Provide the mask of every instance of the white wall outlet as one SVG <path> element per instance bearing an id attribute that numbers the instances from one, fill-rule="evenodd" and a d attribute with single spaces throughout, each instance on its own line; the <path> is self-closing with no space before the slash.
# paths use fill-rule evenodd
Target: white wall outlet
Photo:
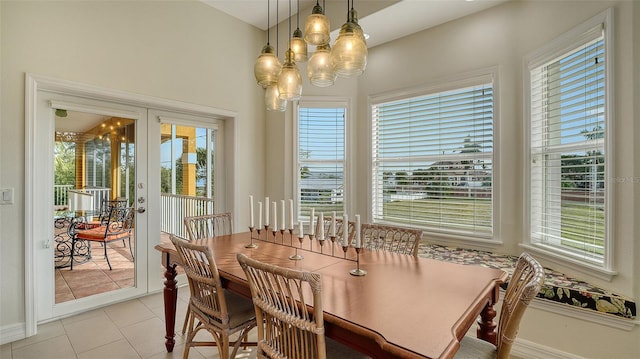
<path id="1" fill-rule="evenodd" d="M 0 205 L 6 205 L 13 204 L 14 202 L 14 189 L 12 188 L 4 188 L 0 189 Z"/>

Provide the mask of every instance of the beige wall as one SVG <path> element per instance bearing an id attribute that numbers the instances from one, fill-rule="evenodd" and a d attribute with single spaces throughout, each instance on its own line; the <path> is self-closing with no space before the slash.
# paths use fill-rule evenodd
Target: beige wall
<path id="1" fill-rule="evenodd" d="M 24 242 L 25 118 L 24 110 L 25 72 L 121 91 L 223 109 L 237 113 L 235 133 L 242 134 L 242 142 L 235 148 L 237 161 L 242 164 L 241 175 L 234 182 L 237 197 L 246 198 L 250 191 L 260 195 L 263 191 L 264 143 L 262 135 L 265 115 L 262 103 L 262 91 L 255 83 L 252 67 L 264 41 L 263 32 L 197 1 L 52 2 L 48 1 L 1 1 L 1 50 L 3 55 L 1 73 L 0 164 L 0 187 L 15 188 L 15 205 L 0 207 L 0 271 L 4 274 L 0 291 L 0 331 L 24 322 Z M 248 201 L 239 201 L 235 206 L 236 211 L 248 212 Z"/>
<path id="2" fill-rule="evenodd" d="M 234 205 L 239 229 L 248 224 L 240 214 L 248 212 L 246 194 L 269 195 L 273 198 L 291 197 L 292 169 L 291 164 L 292 114 L 264 113 L 262 105 L 263 92 L 255 84 L 252 71 L 254 61 L 264 41 L 263 33 L 197 2 L 19 2 L 1 1 L 0 6 L 1 25 L 0 180 L 0 187 L 14 187 L 17 200 L 13 206 L 0 206 L 0 269 L 3 274 L 3 284 L 0 288 L 0 329 L 24 322 L 24 241 L 24 73 L 28 72 L 120 90 L 230 110 L 238 113 L 236 154 L 239 177 L 234 179 L 238 201 Z M 331 88 L 321 89 L 305 85 L 304 96 L 328 96 L 352 98 L 354 117 L 349 125 L 353 153 L 348 162 L 356 187 L 348 200 L 350 212 L 367 213 L 368 123 L 368 96 L 388 91 L 423 85 L 464 72 L 495 66 L 499 68 L 499 136 L 497 140 L 499 173 L 497 192 L 500 211 L 498 234 L 503 244 L 495 247 L 496 251 L 517 254 L 523 234 L 523 125 L 523 57 L 568 30 L 609 7 L 614 7 L 615 35 L 615 72 L 616 177 L 640 178 L 640 145 L 635 144 L 640 132 L 635 120 L 640 111 L 640 71 L 634 66 L 640 58 L 640 3 L 628 1 L 515 1 L 369 50 L 368 69 L 360 79 L 341 79 Z M 640 358 L 640 326 L 626 331 L 530 308 L 518 338 L 586 358 Z M 634 219 L 640 217 L 640 184 L 631 182 L 615 186 L 616 269 L 621 273 L 610 283 L 594 282 L 640 300 L 640 248 L 634 241 L 640 235 L 640 224 L 634 224 Z M 557 268 L 573 274 L 572 268 Z"/>
<path id="3" fill-rule="evenodd" d="M 640 2 L 624 1 L 515 1 L 370 49 L 366 73 L 354 84 L 353 80 L 338 79 L 337 86 L 326 89 L 305 86 L 303 96 L 323 95 L 354 97 L 355 103 L 351 137 L 354 152 L 350 162 L 354 182 L 359 184 L 351 194 L 350 212 L 367 214 L 367 194 L 369 147 L 369 122 L 368 97 L 389 91 L 423 86 L 465 73 L 492 67 L 498 67 L 499 119 L 496 144 L 499 175 L 496 189 L 500 214 L 496 230 L 501 244 L 488 247 L 497 252 L 518 254 L 523 250 L 518 246 L 524 235 L 524 160 L 524 120 L 523 99 L 524 57 L 567 31 L 610 7 L 614 8 L 615 84 L 615 177 L 638 178 L 640 150 L 635 140 L 640 130 L 634 120 L 638 113 L 638 89 L 640 85 L 637 67 L 639 50 Z M 529 345 L 548 347 L 585 358 L 640 358 L 640 330 L 637 324 L 631 332 L 572 318 L 531 307 L 525 318 L 518 338 Z M 557 269 L 634 298 L 640 298 L 640 258 L 635 240 L 640 233 L 633 220 L 640 216 L 638 205 L 640 184 L 629 182 L 615 185 L 615 263 L 619 274 L 610 282 L 589 278 L 572 268 L 550 265 Z M 270 129 L 275 146 L 269 149 L 269 159 L 290 158 L 290 146 L 281 145 L 290 138 L 290 113 L 285 121 L 274 122 L 275 129 Z M 291 171 L 267 172 L 268 189 L 277 190 L 283 182 L 292 180 Z M 440 240 L 434 235 L 426 235 L 434 241 Z M 458 243 L 473 247 L 473 243 Z"/>
<path id="4" fill-rule="evenodd" d="M 523 176 L 526 164 L 522 159 L 525 152 L 523 136 L 525 123 L 523 107 L 524 57 L 528 54 L 572 28 L 610 7 L 614 8 L 615 76 L 614 81 L 615 105 L 615 177 L 638 178 L 640 149 L 637 145 L 637 105 L 634 113 L 634 92 L 640 88 L 637 72 L 639 40 L 631 36 L 640 24 L 638 13 L 639 2 L 623 1 L 516 1 L 371 49 L 366 73 L 359 82 L 358 102 L 361 115 L 357 120 L 358 132 L 363 135 L 357 145 L 359 159 L 367 158 L 368 144 L 365 137 L 368 130 L 367 96 L 392 90 L 415 87 L 462 73 L 494 66 L 498 66 L 499 122 L 496 142 L 499 170 L 497 195 L 500 214 L 497 231 L 502 244 L 492 248 L 498 252 L 518 254 L 523 250 L 518 246 L 524 235 L 523 209 L 525 202 Z M 530 308 L 524 319 L 519 338 L 587 358 L 640 358 L 640 331 L 638 325 L 631 331 L 619 330 Z M 551 267 L 637 299 L 640 298 L 640 276 L 637 238 L 640 234 L 634 220 L 640 217 L 637 201 L 640 184 L 629 182 L 616 184 L 614 195 L 616 214 L 612 223 L 615 228 L 614 258 L 619 275 L 610 282 L 589 278 L 571 268 Z M 366 209 L 366 189 L 358 189 L 358 209 L 364 213 Z M 366 168 L 363 163 L 356 182 L 364 184 L 367 180 Z"/>

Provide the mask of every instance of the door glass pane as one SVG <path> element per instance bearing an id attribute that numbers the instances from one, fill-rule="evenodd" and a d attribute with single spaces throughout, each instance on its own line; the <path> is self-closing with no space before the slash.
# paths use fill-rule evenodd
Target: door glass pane
<path id="1" fill-rule="evenodd" d="M 133 223 L 133 207 L 135 195 L 135 120 L 59 109 L 56 112 L 54 151 L 54 254 L 56 303 L 63 302 L 123 288 L 135 286 L 135 229 Z"/>
<path id="2" fill-rule="evenodd" d="M 162 224 L 162 232 L 187 237 L 183 222 L 184 217 L 216 213 L 214 189 L 215 180 L 216 140 L 216 129 L 170 124 L 162 124 L 161 137 L 161 168 Z"/>

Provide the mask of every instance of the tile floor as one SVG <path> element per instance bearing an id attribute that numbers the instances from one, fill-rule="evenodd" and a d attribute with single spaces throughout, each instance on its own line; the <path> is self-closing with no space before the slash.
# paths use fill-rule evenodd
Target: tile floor
<path id="1" fill-rule="evenodd" d="M 180 332 L 176 334 L 176 345 L 172 353 L 167 353 L 164 344 L 164 314 L 162 293 L 157 293 L 45 324 L 38 326 L 38 335 L 25 339 L 0 346 L 0 359 L 108 359 L 146 358 L 151 359 L 182 358 L 184 347 L 184 339 Z M 189 294 L 187 288 L 180 288 L 176 320 L 176 332 L 181 331 Z M 189 359 L 219 358 L 217 348 L 202 347 L 190 349 Z M 256 357 L 255 347 L 237 354 L 236 358 L 251 359 Z M 256 330 L 254 329 L 249 336 L 255 341 Z M 196 338 L 207 334 L 202 332 Z"/>

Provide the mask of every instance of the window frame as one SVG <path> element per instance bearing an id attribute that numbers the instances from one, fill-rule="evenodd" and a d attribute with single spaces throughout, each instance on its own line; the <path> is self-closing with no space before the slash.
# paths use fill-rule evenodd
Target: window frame
<path id="1" fill-rule="evenodd" d="M 309 218 L 301 216 L 301 207 L 300 203 L 301 199 L 300 192 L 301 187 L 299 174 L 300 168 L 299 151 L 300 147 L 299 118 L 300 108 L 344 108 L 344 141 L 343 158 L 342 162 L 343 166 L 343 213 L 349 213 L 351 196 L 350 193 L 350 151 L 350 131 L 351 103 L 348 98 L 334 97 L 304 97 L 293 104 L 293 149 L 292 153 L 293 157 L 293 165 L 292 177 L 294 190 L 293 195 L 296 217 L 296 222 L 301 221 L 307 221 Z M 320 214 L 316 209 L 316 217 Z M 331 213 L 324 213 L 325 217 Z"/>
<path id="2" fill-rule="evenodd" d="M 614 80 L 613 67 L 615 62 L 613 43 L 613 11 L 608 9 L 577 26 L 525 57 L 523 73 L 525 77 L 523 106 L 525 123 L 524 127 L 524 152 L 526 164 L 524 170 L 524 191 L 526 198 L 524 205 L 524 230 L 522 247 L 534 252 L 542 258 L 551 262 L 562 265 L 568 265 L 577 270 L 600 279 L 610 281 L 617 273 L 614 269 L 614 245 L 615 241 L 612 218 L 614 218 L 613 191 L 614 157 L 614 103 L 613 84 Z M 532 126 L 531 71 L 553 60 L 565 55 L 576 48 L 588 42 L 588 32 L 600 25 L 604 30 L 604 47 L 605 55 L 604 72 L 605 100 L 604 111 L 605 137 L 604 135 L 605 164 L 604 181 L 605 185 L 604 250 L 602 264 L 592 261 L 585 261 L 585 256 L 581 256 L 574 251 L 565 250 L 539 242 L 532 236 L 532 206 L 533 206 L 531 177 L 532 173 L 531 163 L 533 159 L 531 126 Z"/>
<path id="3" fill-rule="evenodd" d="M 475 235 L 464 233 L 444 232 L 432 227 L 418 227 L 432 238 L 436 238 L 442 243 L 473 242 L 475 246 L 491 248 L 502 243 L 499 224 L 500 212 L 500 165 L 498 161 L 498 155 L 500 148 L 500 112 L 499 99 L 500 95 L 499 86 L 499 68 L 495 66 L 467 72 L 454 76 L 437 79 L 426 85 L 387 92 L 370 96 L 368 100 L 369 122 L 367 153 L 368 157 L 367 204 L 368 208 L 367 213 L 370 221 L 374 222 L 373 208 L 374 204 L 374 172 L 373 135 L 374 128 L 373 121 L 373 107 L 379 104 L 455 90 L 491 82 L 493 89 L 493 151 L 491 155 L 492 167 L 492 202 L 491 235 Z M 392 221 L 375 220 L 377 223 L 406 226 L 406 223 L 396 223 Z"/>

